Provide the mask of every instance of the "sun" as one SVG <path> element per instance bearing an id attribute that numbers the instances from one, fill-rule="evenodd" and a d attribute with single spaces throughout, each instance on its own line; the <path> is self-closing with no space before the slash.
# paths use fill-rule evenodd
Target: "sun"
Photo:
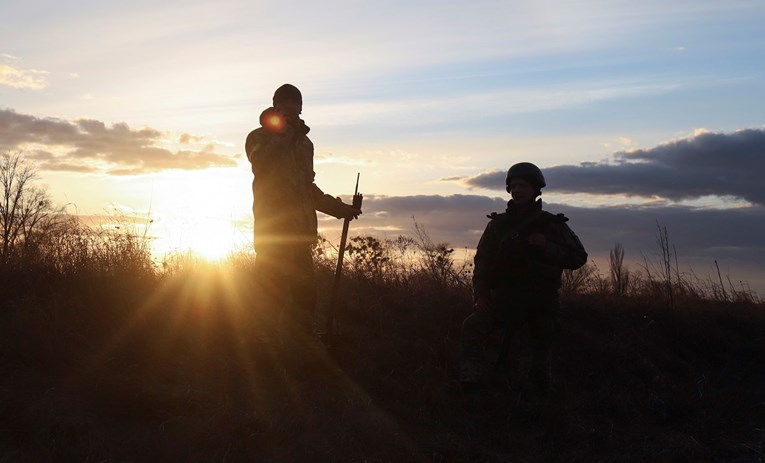
<path id="1" fill-rule="evenodd" d="M 209 221 L 191 232 L 189 237 L 188 248 L 192 253 L 209 261 L 219 261 L 224 259 L 233 252 L 236 246 L 233 234 L 233 229 L 218 221 Z"/>
<path id="2" fill-rule="evenodd" d="M 249 168 L 213 169 L 165 173 L 152 180 L 151 187 L 152 194 L 151 207 L 153 222 L 149 233 L 153 236 L 152 253 L 157 260 L 176 253 L 192 255 L 208 261 L 220 261 L 239 251 L 251 248 L 252 242 L 251 193 L 250 189 L 251 175 Z"/>
<path id="3" fill-rule="evenodd" d="M 233 221 L 220 218 L 202 217 L 192 219 L 186 218 L 179 220 L 163 220 L 162 225 L 162 232 L 157 234 L 161 237 L 154 243 L 153 252 L 159 258 L 172 253 L 191 254 L 209 262 L 216 262 L 224 260 L 247 245 L 246 233 L 238 228 Z"/>
<path id="4" fill-rule="evenodd" d="M 205 220 L 200 220 L 187 230 L 187 249 L 197 256 L 209 261 L 219 261 L 227 258 L 251 244 L 250 234 L 239 228 L 236 222 L 227 218 L 209 218 Z"/>

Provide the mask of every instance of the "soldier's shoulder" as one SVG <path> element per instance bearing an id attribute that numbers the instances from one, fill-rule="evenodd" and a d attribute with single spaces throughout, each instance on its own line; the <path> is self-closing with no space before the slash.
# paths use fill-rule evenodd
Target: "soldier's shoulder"
<path id="1" fill-rule="evenodd" d="M 263 146 L 268 145 L 268 138 L 269 134 L 261 127 L 253 130 L 247 135 L 245 143 L 245 153 L 249 161 L 253 161 L 256 152 L 261 151 Z"/>
<path id="2" fill-rule="evenodd" d="M 247 135 L 245 145 L 248 149 L 256 145 L 262 145 L 267 143 L 268 139 L 273 136 L 273 135 L 264 128 L 260 127 L 253 130 Z"/>
<path id="3" fill-rule="evenodd" d="M 507 221 L 508 217 L 508 216 L 506 212 L 493 212 L 485 216 L 492 222 L 503 222 Z"/>
<path id="4" fill-rule="evenodd" d="M 259 127 L 249 132 L 248 136 L 247 134 L 247 139 L 253 139 L 266 136 L 270 134 L 263 127 Z"/>

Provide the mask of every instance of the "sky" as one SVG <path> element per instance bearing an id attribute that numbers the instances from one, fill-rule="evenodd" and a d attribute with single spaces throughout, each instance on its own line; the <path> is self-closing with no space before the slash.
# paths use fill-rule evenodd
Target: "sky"
<path id="1" fill-rule="evenodd" d="M 251 242 L 251 175 L 242 145 L 278 86 L 288 81 L 302 90 L 303 114 L 315 146 L 316 183 L 326 192 L 349 200 L 359 172 L 365 212 L 350 231 L 386 238 L 412 233 L 415 220 L 437 241 L 474 250 L 491 212 L 505 208 L 504 173 L 515 162 L 531 161 L 542 168 L 548 181 L 542 198 L 548 211 L 563 212 L 602 271 L 610 249 L 618 242 L 625 247 L 625 259 L 635 271 L 657 255 L 657 229 L 665 227 L 684 270 L 705 278 L 716 262 L 725 278 L 765 295 L 765 190 L 761 185 L 765 154 L 765 4 L 761 0 L 593 1 L 323 1 L 88 1 L 4 0 L 0 10 L 0 152 L 20 152 L 37 166 L 42 180 L 57 203 L 82 216 L 124 214 L 153 219 L 150 230 L 157 252 L 190 248 L 206 256 L 220 255 Z M 321 216 L 321 233 L 333 242 L 339 238 L 339 221 Z"/>

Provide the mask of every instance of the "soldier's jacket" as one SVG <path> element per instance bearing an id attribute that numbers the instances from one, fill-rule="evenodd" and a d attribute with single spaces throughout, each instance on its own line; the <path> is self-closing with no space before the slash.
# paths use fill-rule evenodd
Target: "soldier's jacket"
<path id="1" fill-rule="evenodd" d="M 488 296 L 493 289 L 523 288 L 546 292 L 557 292 L 561 283 L 562 269 L 577 269 L 585 264 L 588 256 L 579 239 L 566 224 L 568 220 L 563 214 L 556 215 L 542 210 L 541 200 L 537 201 L 529 211 L 521 212 L 511 200 L 505 212 L 488 216 L 491 220 L 488 224 L 479 242 L 474 262 L 473 291 L 476 299 L 480 296 Z M 544 235 L 547 242 L 544 249 L 529 245 L 527 241 L 529 234 L 540 233 Z"/>
<path id="2" fill-rule="evenodd" d="M 255 236 L 255 247 L 264 244 L 279 243 L 287 241 L 315 241 L 317 236 L 317 210 L 340 218 L 341 200 L 324 193 L 314 182 L 313 160 L 314 152 L 313 142 L 306 136 L 310 129 L 299 119 L 299 126 L 285 133 L 276 133 L 264 127 L 253 130 L 246 138 L 245 150 L 251 165 L 254 178 L 252 183 Z"/>

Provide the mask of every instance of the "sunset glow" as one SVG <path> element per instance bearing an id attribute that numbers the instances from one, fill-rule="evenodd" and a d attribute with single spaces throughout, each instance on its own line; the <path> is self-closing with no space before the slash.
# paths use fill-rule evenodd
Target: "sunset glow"
<path id="1" fill-rule="evenodd" d="M 489 213 L 506 207 L 502 172 L 517 161 L 534 161 L 549 175 L 545 198 L 551 211 L 567 213 L 593 257 L 603 259 L 618 238 L 635 264 L 655 246 L 655 222 L 661 221 L 677 241 L 681 260 L 700 273 L 716 261 L 757 290 L 765 293 L 765 250 L 761 241 L 765 202 L 759 180 L 765 142 L 765 120 L 759 103 L 765 96 L 762 31 L 765 5 L 753 0 L 616 3 L 555 1 L 540 6 L 523 1 L 442 4 L 433 2 L 371 4 L 250 2 L 231 0 L 218 4 L 165 2 L 135 5 L 108 1 L 97 8 L 85 2 L 26 2 L 11 0 L 0 5 L 5 24 L 0 30 L 0 151 L 20 152 L 38 167 L 40 180 L 58 203 L 77 215 L 108 215 L 115 209 L 138 219 L 152 218 L 152 246 L 157 254 L 189 250 L 212 260 L 252 244 L 251 169 L 243 150 L 246 135 L 260 125 L 260 114 L 272 105 L 273 90 L 288 81 L 303 91 L 303 113 L 315 151 L 316 184 L 326 193 L 349 201 L 357 172 L 361 172 L 360 190 L 365 194 L 365 212 L 350 232 L 386 238 L 411 231 L 413 218 L 438 240 L 474 250 Z M 319 213 L 320 226 L 330 240 L 336 240 L 339 221 Z"/>
<path id="2" fill-rule="evenodd" d="M 156 255 L 161 256 L 173 253 L 184 254 L 188 252 L 195 256 L 211 261 L 216 261 L 224 259 L 232 253 L 243 249 L 247 245 L 244 233 L 236 228 L 234 224 L 229 221 L 218 219 L 209 219 L 196 221 L 174 222 L 166 223 L 162 229 L 162 233 L 153 243 L 153 248 Z"/>

